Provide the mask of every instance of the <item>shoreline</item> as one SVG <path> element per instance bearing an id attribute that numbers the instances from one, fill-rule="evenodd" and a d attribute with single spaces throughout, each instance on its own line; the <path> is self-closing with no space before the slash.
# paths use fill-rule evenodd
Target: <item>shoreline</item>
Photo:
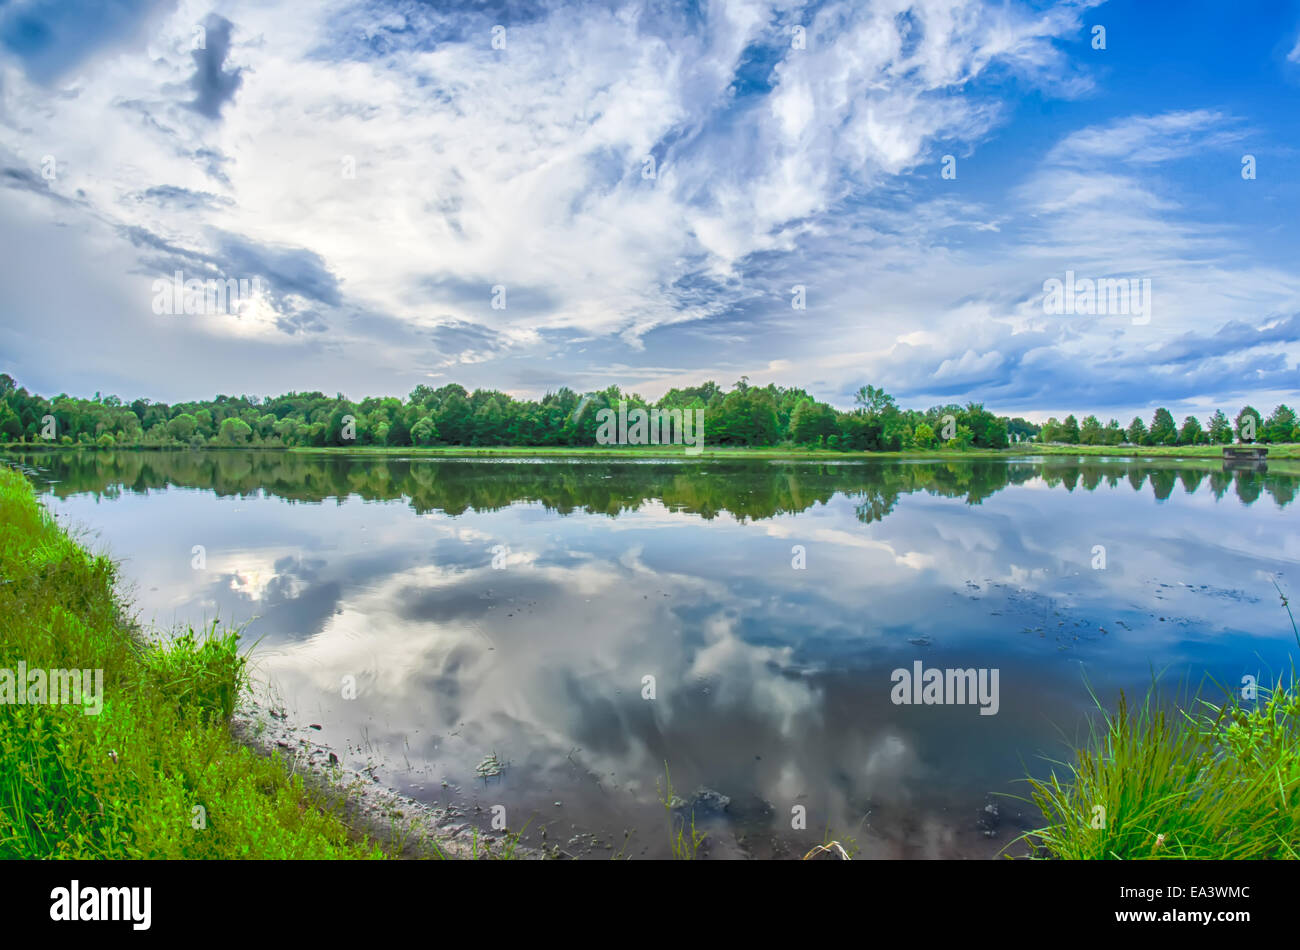
<path id="1" fill-rule="evenodd" d="M 426 806 L 355 771 L 329 763 L 330 749 L 306 739 L 311 727 L 291 722 L 270 698 L 272 686 L 248 674 L 249 653 L 238 651 L 238 633 L 213 624 L 205 628 L 146 629 L 137 622 L 119 585 L 118 564 L 107 554 L 93 552 L 56 520 L 20 471 L 0 465 L 0 563 L 6 582 L 0 586 L 0 647 L 32 668 L 60 669 L 69 665 L 98 671 L 96 708 L 84 697 L 8 707 L 0 722 L 0 745 L 28 766 L 0 777 L 0 859 L 338 859 L 542 857 L 542 853 L 519 845 L 513 832 L 483 833 L 454 807 Z"/>
<path id="2" fill-rule="evenodd" d="M 428 804 L 403 794 L 365 769 L 351 768 L 309 725 L 292 717 L 274 697 L 271 684 L 254 680 L 230 722 L 231 739 L 269 760 L 278 754 L 291 775 L 300 775 L 311 789 L 342 812 L 346 826 L 356 835 L 377 844 L 390 859 L 475 860 L 510 858 L 515 861 L 572 858 L 557 847 L 543 851 L 520 842 L 516 830 L 484 831 L 475 824 L 471 815 L 458 809 L 455 804 L 444 806 Z"/>
<path id="3" fill-rule="evenodd" d="M 1029 460 L 1052 457 L 1072 457 L 1138 460 L 1222 461 L 1222 445 L 1170 446 L 1108 446 L 1023 443 L 1006 449 L 983 448 L 885 451 L 847 451 L 780 446 L 764 447 L 711 447 L 690 455 L 680 447 L 504 446 L 288 446 L 268 444 L 232 445 L 150 445 L 140 444 L 105 446 L 82 444 L 0 443 L 0 451 L 23 452 L 62 451 L 116 452 L 157 451 L 279 451 L 300 454 L 426 458 L 596 458 L 606 460 L 648 460 L 695 461 L 741 460 L 869 462 L 876 459 L 910 461 L 981 459 Z M 1265 445 L 1269 453 L 1264 462 L 1300 460 L 1300 442 Z"/>
<path id="4" fill-rule="evenodd" d="M 16 740 L 20 754 L 73 773 L 71 791 L 11 782 L 21 804 L 17 822 L 0 800 L 0 856 L 32 859 L 50 857 L 227 859 L 241 857 L 508 859 L 574 858 L 557 845 L 523 846 L 518 828 L 489 833 L 454 790 L 448 804 L 422 803 L 376 777 L 373 767 L 349 769 L 308 723 L 291 717 L 274 695 L 274 684 L 246 674 L 251 653 L 236 654 L 232 635 L 214 626 L 196 641 L 194 628 L 175 627 L 178 637 L 152 635 L 133 620 L 110 556 L 93 553 L 53 517 L 25 477 L 0 465 L 0 560 L 9 583 L 0 586 L 6 646 L 32 666 L 56 668 L 69 655 L 80 665 L 106 668 L 105 718 L 85 721 L 76 707 L 45 707 L 73 739 L 49 749 L 17 713 L 12 722 L 0 719 L 0 739 Z M 1077 766 L 1031 786 L 1048 824 L 1023 836 L 1044 842 L 1058 857 L 1149 856 L 1159 844 L 1131 821 L 1107 827 L 1104 849 L 1097 850 L 1101 835 L 1073 835 L 1080 816 L 1133 776 L 1157 776 L 1160 781 L 1136 794 L 1137 804 L 1162 811 L 1161 838 L 1188 848 L 1188 857 L 1230 857 L 1240 848 L 1249 856 L 1271 856 L 1266 838 L 1244 844 L 1228 838 L 1216 813 L 1194 809 L 1206 789 L 1200 778 L 1210 767 L 1220 768 L 1209 797 L 1253 826 L 1282 830 L 1278 836 L 1288 848 L 1286 788 L 1300 782 L 1292 741 L 1300 700 L 1292 687 L 1264 708 L 1231 706 L 1232 715 L 1199 729 L 1166 730 L 1163 719 L 1126 716 L 1124 704 L 1112 719 L 1101 709 L 1108 738 L 1074 747 Z M 215 833 L 189 832 L 189 809 L 197 802 L 210 808 Z M 51 825 L 23 838 L 23 815 L 39 814 L 49 808 Z M 1176 822 L 1159 805 L 1171 795 L 1183 796 L 1187 817 Z M 1176 756 L 1180 767 L 1168 781 L 1148 763 Z M 1249 751 L 1267 749 L 1272 769 L 1257 770 Z M 74 616 L 78 625 L 67 629 L 56 617 Z M 1131 800 L 1111 813 L 1137 813 Z M 1222 756 L 1224 746 L 1239 753 L 1235 762 Z M 1123 745 L 1123 757 L 1105 751 Z M 1293 774 L 1280 786 L 1273 776 Z"/>

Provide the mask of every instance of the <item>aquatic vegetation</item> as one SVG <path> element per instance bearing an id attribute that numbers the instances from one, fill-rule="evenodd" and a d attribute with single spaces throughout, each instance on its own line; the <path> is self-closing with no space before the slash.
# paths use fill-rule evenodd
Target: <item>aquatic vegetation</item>
<path id="1" fill-rule="evenodd" d="M 475 772 L 481 777 L 485 779 L 493 777 L 499 777 L 503 774 L 505 766 L 500 761 L 495 752 L 490 752 L 475 768 Z"/>
<path id="2" fill-rule="evenodd" d="M 675 813 L 684 805 L 683 800 L 674 794 L 668 763 L 665 761 L 665 783 L 662 787 L 657 784 L 659 801 L 663 805 L 668 822 L 670 851 L 673 860 L 695 860 L 698 856 L 698 851 L 707 837 L 707 833 L 697 830 L 695 821 L 694 810 L 690 812 L 689 825 L 686 818 Z"/>

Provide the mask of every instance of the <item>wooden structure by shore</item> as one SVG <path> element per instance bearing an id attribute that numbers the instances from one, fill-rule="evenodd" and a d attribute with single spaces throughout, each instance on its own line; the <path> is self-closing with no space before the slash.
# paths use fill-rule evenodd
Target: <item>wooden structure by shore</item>
<path id="1" fill-rule="evenodd" d="M 1262 460 L 1266 458 L 1268 451 L 1267 447 L 1253 444 L 1247 445 L 1224 445 L 1223 450 L 1223 460 Z"/>

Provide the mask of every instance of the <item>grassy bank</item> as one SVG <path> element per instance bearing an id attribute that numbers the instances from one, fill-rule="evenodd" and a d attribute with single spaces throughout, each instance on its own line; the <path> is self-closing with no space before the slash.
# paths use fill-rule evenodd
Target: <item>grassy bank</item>
<path id="1" fill-rule="evenodd" d="M 1028 779 L 1033 802 L 1047 819 L 1047 825 L 1024 836 L 1041 853 L 1065 859 L 1112 859 L 1187 858 L 1214 859 L 1300 859 L 1300 686 L 1293 672 L 1289 682 L 1279 681 L 1271 690 L 1260 685 L 1253 696 L 1243 697 L 1240 690 L 1228 693 L 1219 705 L 1200 699 L 1183 709 L 1160 703 L 1154 686 L 1141 706 L 1133 709 L 1121 694 L 1115 713 L 1103 712 L 1093 726 L 1090 739 L 1070 763 L 1056 763 L 1047 780 Z M 1300 635 L 1285 597 L 1281 599 L 1300 647 Z"/>
<path id="2" fill-rule="evenodd" d="M 342 858 L 382 856 L 373 843 L 355 840 L 336 812 L 274 758 L 263 758 L 232 740 L 228 723 L 246 675 L 234 634 L 194 630 L 166 644 L 146 644 L 125 618 L 115 591 L 115 567 L 106 557 L 93 555 L 62 531 L 37 501 L 28 482 L 18 473 L 0 466 L 0 670 L 103 670 L 102 707 L 96 716 L 73 704 L 2 705 L 0 716 L 0 858 Z"/>
<path id="3" fill-rule="evenodd" d="M 1054 857 L 1072 859 L 1198 858 L 1203 859 L 1300 859 L 1300 692 L 1293 688 L 1262 694 L 1257 705 L 1233 700 L 1218 708 L 1202 703 L 1200 711 L 1167 710 L 1150 700 L 1133 710 L 1122 697 L 1115 712 L 1105 715 L 1089 746 L 1079 752 L 1076 761 L 1042 781 L 1031 780 L 1033 801 L 1047 818 L 1047 825 L 1025 837 Z"/>

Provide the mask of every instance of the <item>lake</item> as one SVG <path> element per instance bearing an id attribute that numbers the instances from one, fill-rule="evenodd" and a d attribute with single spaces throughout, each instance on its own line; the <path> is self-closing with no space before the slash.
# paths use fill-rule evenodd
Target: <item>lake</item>
<path id="1" fill-rule="evenodd" d="M 429 803 L 456 803 L 488 827 L 493 806 L 505 806 L 509 826 L 579 857 L 666 856 L 668 823 L 660 798 L 669 770 L 679 815 L 693 809 L 710 858 L 798 856 L 828 837 L 855 840 L 862 857 L 993 857 L 1036 821 L 1021 777 L 1070 756 L 1068 743 L 1086 734 L 1091 689 L 1108 706 L 1120 691 L 1144 694 L 1155 674 L 1169 691 L 1272 681 L 1296 658 L 1296 640 L 1272 582 L 1294 594 L 1300 556 L 1295 473 L 1224 470 L 1218 461 L 1046 458 L 818 463 L 731 460 L 475 459 L 215 450 L 9 453 L 29 468 L 58 519 L 122 562 L 122 578 L 144 624 L 246 623 L 258 676 L 273 685 L 293 720 L 321 725 L 320 737 L 354 767 L 370 765 L 385 784 Z M 898 684 L 918 670 L 975 670 L 995 695 L 917 704 L 922 688 Z M 485 778 L 474 771 L 490 755 L 504 768 Z"/>

